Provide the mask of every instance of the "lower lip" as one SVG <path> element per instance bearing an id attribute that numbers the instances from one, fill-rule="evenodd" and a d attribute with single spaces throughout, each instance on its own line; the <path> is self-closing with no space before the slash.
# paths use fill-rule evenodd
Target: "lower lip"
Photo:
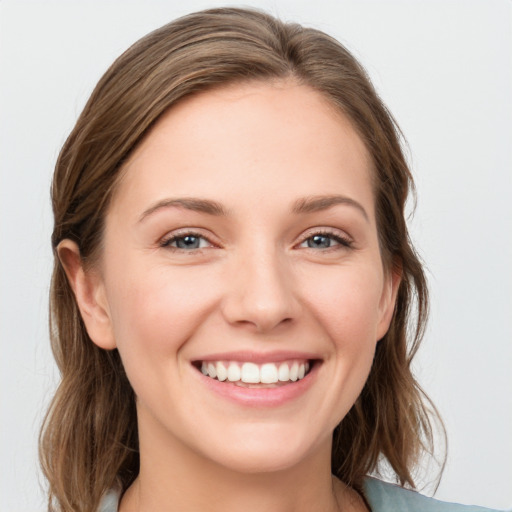
<path id="1" fill-rule="evenodd" d="M 252 407 L 277 407 L 298 398 L 306 392 L 315 380 L 320 364 L 316 362 L 313 366 L 310 371 L 303 379 L 273 388 L 252 388 L 240 386 L 228 381 L 222 381 L 205 376 L 194 368 L 194 370 L 201 382 L 205 384 L 210 390 L 221 396 L 241 405 Z"/>

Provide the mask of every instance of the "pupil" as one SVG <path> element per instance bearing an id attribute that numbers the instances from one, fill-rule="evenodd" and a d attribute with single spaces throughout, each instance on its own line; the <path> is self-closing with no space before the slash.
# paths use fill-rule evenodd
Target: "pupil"
<path id="1" fill-rule="evenodd" d="M 185 236 L 177 240 L 177 247 L 180 248 L 198 248 L 199 246 L 199 238 L 195 236 L 192 236 L 188 235 L 190 236 Z"/>
<path id="2" fill-rule="evenodd" d="M 330 247 L 330 240 L 327 236 L 321 235 L 314 235 L 308 242 L 308 246 L 318 248 L 318 247 L 322 248 L 326 248 Z"/>

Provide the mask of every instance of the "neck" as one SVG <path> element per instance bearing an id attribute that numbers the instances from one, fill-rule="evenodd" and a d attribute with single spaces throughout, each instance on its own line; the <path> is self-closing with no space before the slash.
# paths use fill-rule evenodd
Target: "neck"
<path id="1" fill-rule="evenodd" d="M 314 511 L 331 512 L 340 510 L 333 482 L 330 476 L 321 483 L 314 484 L 306 479 L 301 472 L 287 470 L 262 474 L 241 474 L 218 466 L 215 471 L 202 471 L 191 475 L 184 471 L 172 471 L 156 476 L 142 471 L 131 489 L 131 495 L 133 508 L 127 508 L 126 512 L 133 510 L 140 512 L 158 510 L 163 512 L 208 510 L 210 512 L 230 512 L 235 511 L 254 512 L 264 510 L 268 512 L 310 512 Z"/>

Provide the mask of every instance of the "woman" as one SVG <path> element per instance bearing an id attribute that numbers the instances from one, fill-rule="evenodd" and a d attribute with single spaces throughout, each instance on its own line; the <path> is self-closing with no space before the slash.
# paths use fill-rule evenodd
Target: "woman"
<path id="1" fill-rule="evenodd" d="M 41 440 L 41 460 L 50 485 L 50 506 L 72 511 L 117 510 L 334 510 L 442 510 L 447 506 L 366 477 L 387 461 L 402 486 L 414 487 L 413 472 L 423 451 L 431 451 L 432 433 L 424 396 L 409 369 L 426 321 L 427 293 L 422 267 L 409 241 L 403 207 L 412 183 L 395 125 L 358 63 L 340 44 L 320 32 L 280 22 L 262 13 L 237 9 L 220 9 L 189 15 L 148 35 L 123 54 L 103 76 L 59 155 L 52 190 L 55 225 L 52 241 L 56 257 L 51 296 L 53 346 L 63 379 L 48 414 Z M 414 339 L 406 338 L 412 300 L 418 304 Z"/>

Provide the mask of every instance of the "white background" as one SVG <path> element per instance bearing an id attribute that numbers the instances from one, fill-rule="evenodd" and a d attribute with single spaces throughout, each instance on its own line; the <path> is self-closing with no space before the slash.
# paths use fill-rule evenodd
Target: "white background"
<path id="1" fill-rule="evenodd" d="M 376 86 L 408 137 L 419 200 L 411 232 L 427 265 L 432 294 L 432 314 L 430 326 L 416 365 L 421 382 L 439 407 L 449 432 L 449 459 L 437 498 L 502 508 L 512 507 L 512 186 L 512 29 L 512 4 L 509 0 L 378 1 L 308 0 L 254 1 L 249 5 L 265 8 L 275 15 L 325 30 L 346 44 L 366 66 Z M 91 90 L 108 65 L 130 44 L 151 30 L 186 12 L 221 4 L 208 1 L 79 1 L 0 1 L 0 166 L 0 231 L 1 448 L 0 509 L 7 512 L 45 510 L 36 456 L 36 437 L 44 408 L 57 380 L 47 337 L 47 292 L 51 265 L 49 183 L 56 156 Z"/>

